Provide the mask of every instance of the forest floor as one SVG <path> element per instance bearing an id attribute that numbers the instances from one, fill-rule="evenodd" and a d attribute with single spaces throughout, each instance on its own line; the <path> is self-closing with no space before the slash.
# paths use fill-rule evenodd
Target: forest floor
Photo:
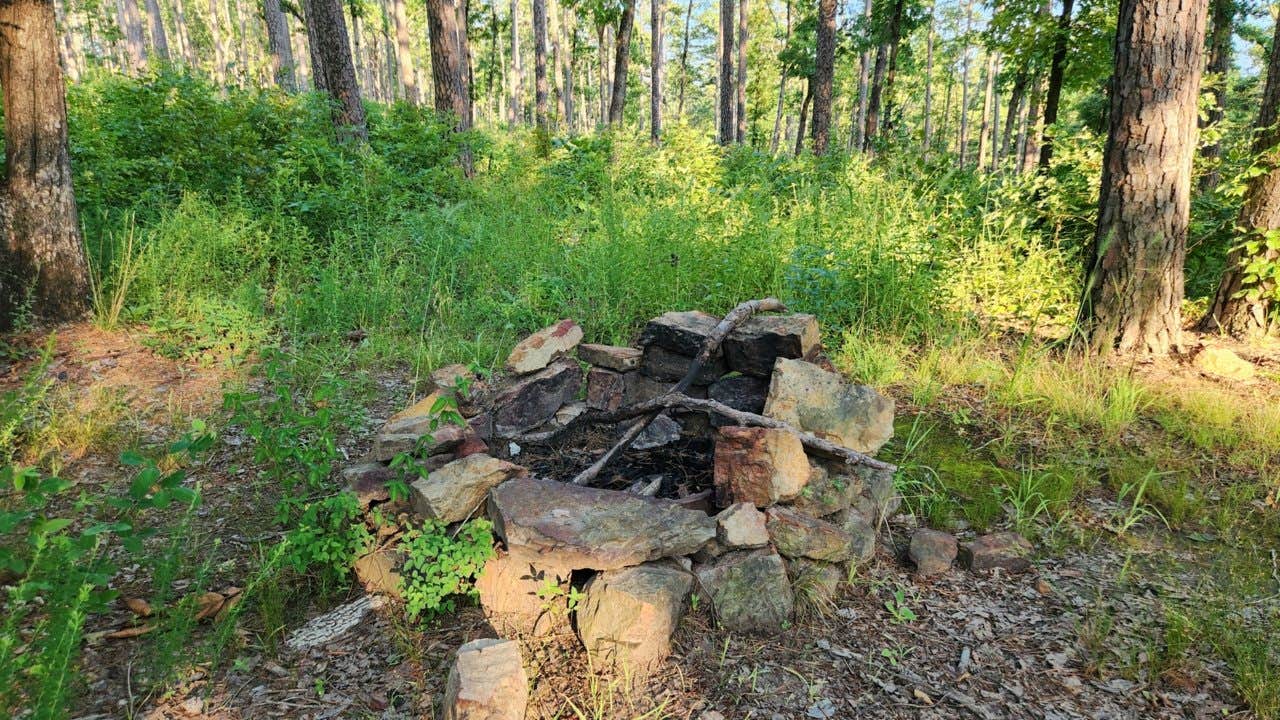
<path id="1" fill-rule="evenodd" d="M 1172 508 L 1148 507 L 1129 490 L 1098 482 L 1079 485 L 1068 506 L 1053 514 L 1003 507 L 988 526 L 1016 526 L 1036 539 L 1039 551 L 1033 572 L 976 576 L 957 569 L 928 582 L 913 577 L 903 547 L 918 518 L 901 513 L 883 528 L 879 555 L 842 590 L 834 605 L 800 617 L 792 630 L 776 639 L 731 635 L 716 629 L 707 607 L 693 607 L 677 634 L 675 654 L 654 677 L 642 681 L 594 673 L 571 635 L 527 652 L 533 689 L 531 718 L 718 718 L 962 717 L 1017 718 L 1276 717 L 1280 710 L 1280 657 L 1268 634 L 1280 631 L 1280 561 L 1274 539 L 1253 530 L 1257 517 L 1276 522 L 1275 490 L 1215 525 L 1210 505 L 1253 471 L 1237 472 L 1198 453 L 1195 498 L 1207 508 L 1171 522 Z M 173 524 L 189 561 L 172 586 L 234 591 L 258 583 L 256 605 L 231 630 L 221 662 L 191 664 L 189 650 L 222 631 L 206 624 L 111 640 L 106 634 L 142 623 L 121 604 L 88 620 L 75 718 L 434 718 L 453 651 L 464 641 L 493 634 L 476 607 L 413 625 L 396 606 L 382 606 L 368 624 L 327 645 L 297 654 L 283 648 L 282 635 L 361 592 L 292 584 L 285 573 L 263 577 L 270 546 L 282 534 L 271 510 L 281 490 L 262 479 L 250 442 L 219 408 L 223 393 L 260 384 L 247 363 L 234 368 L 163 358 L 143 342 L 146 335 L 77 325 L 60 328 L 48 375 L 55 380 L 56 409 L 37 449 L 90 498 L 129 481 L 117 453 L 128 447 L 165 442 L 202 417 L 220 433 L 215 449 L 187 472 L 203 496 L 198 510 Z M 920 403 L 919 377 L 886 384 L 899 403 L 901 437 L 884 454 L 910 471 L 926 467 L 941 482 L 969 467 L 948 457 L 959 437 L 965 458 L 984 458 L 989 473 L 1000 473 L 999 460 L 985 460 L 1000 436 L 1025 446 L 1037 432 L 1045 443 L 1052 420 L 1011 425 L 1008 411 L 988 401 L 993 389 L 978 383 L 949 385 Z M 1236 347 L 1260 369 L 1258 379 L 1242 383 L 1210 378 L 1184 362 L 1147 363 L 1131 371 L 1154 382 L 1215 394 L 1224 403 L 1280 403 L 1280 350 Z M 361 376 L 363 418 L 336 437 L 340 454 L 354 459 L 366 450 L 378 425 L 418 394 L 419 381 L 404 370 L 371 370 Z M 1135 422 L 1122 443 L 1185 448 L 1185 442 L 1163 436 L 1168 423 Z M 135 567 L 126 567 L 111 583 L 123 598 L 145 596 L 149 582 Z M 1110 470 L 1107 456 L 1089 457 L 1088 445 L 1057 439 L 1097 476 Z M 19 384 L 30 359 L 0 367 L 0 391 Z M 949 525 L 963 536 L 983 521 L 961 508 Z M 40 347 L 42 336 L 12 340 L 11 347 Z M 923 420 L 938 429 L 932 434 L 915 432 Z"/>

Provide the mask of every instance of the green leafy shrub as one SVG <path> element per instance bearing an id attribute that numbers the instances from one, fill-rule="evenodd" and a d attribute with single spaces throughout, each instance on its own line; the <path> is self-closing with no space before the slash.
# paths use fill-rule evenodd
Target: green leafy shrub
<path id="1" fill-rule="evenodd" d="M 340 583 L 347 578 L 356 559 L 368 549 L 373 538 L 366 527 L 359 501 L 353 493 L 341 492 L 323 500 L 305 505 L 300 519 L 287 536 L 290 563 L 298 572 L 318 571 L 324 583 Z"/>
<path id="2" fill-rule="evenodd" d="M 428 520 L 419 528 L 408 532 L 400 545 L 405 557 L 401 572 L 403 579 L 403 593 L 408 614 L 412 617 L 430 617 L 440 612 L 448 612 L 454 610 L 456 597 L 474 594 L 474 580 L 486 561 L 493 556 L 492 523 L 483 519 L 474 519 L 463 524 L 453 533 L 447 532 L 446 526 L 438 521 Z"/>

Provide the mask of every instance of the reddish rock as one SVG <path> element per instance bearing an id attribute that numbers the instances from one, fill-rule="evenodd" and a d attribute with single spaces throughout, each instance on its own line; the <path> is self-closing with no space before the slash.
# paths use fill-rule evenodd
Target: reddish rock
<path id="1" fill-rule="evenodd" d="M 642 351 L 631 347 L 596 344 L 581 344 L 578 349 L 578 357 L 585 362 L 594 366 L 624 372 L 638 369 L 641 363 Z"/>
<path id="2" fill-rule="evenodd" d="M 341 471 L 349 489 L 355 493 L 362 507 L 368 507 L 372 503 L 389 501 L 389 494 L 386 484 L 397 477 L 397 473 L 383 463 L 375 462 L 361 463 L 348 467 Z"/>
<path id="3" fill-rule="evenodd" d="M 1023 572 L 1031 568 L 1030 556 L 1035 550 L 1030 542 L 1015 532 L 999 532 L 982 536 L 969 543 L 960 544 L 958 554 L 961 564 L 973 572 L 984 572 L 999 567 L 1009 572 Z"/>
<path id="4" fill-rule="evenodd" d="M 589 408 L 610 411 L 618 409 L 623 403 L 626 391 L 627 381 L 626 375 L 610 370 L 594 367 L 587 373 L 587 392 L 586 401 Z"/>
<path id="5" fill-rule="evenodd" d="M 672 352 L 691 357 L 698 356 L 719 321 L 716 317 L 700 311 L 672 311 L 650 320 L 641 333 L 639 345 L 646 348 L 652 345 L 656 345 Z"/>
<path id="6" fill-rule="evenodd" d="M 463 441 L 458 447 L 455 452 L 455 457 L 459 459 L 478 454 L 486 454 L 489 450 L 487 443 L 476 434 L 469 433 L 465 436 Z"/>
<path id="7" fill-rule="evenodd" d="M 766 524 L 774 545 L 779 553 L 788 558 L 802 557 L 829 562 L 845 562 L 853 556 L 853 537 L 835 524 L 803 515 L 783 506 L 774 506 L 766 511 Z"/>
<path id="8" fill-rule="evenodd" d="M 377 436 L 371 455 L 373 459 L 382 462 L 388 462 L 398 454 L 406 452 L 422 457 L 453 453 L 472 434 L 469 427 L 447 424 L 432 430 L 426 425 L 408 432 L 382 432 Z"/>
<path id="9" fill-rule="evenodd" d="M 733 331 L 725 340 L 724 351 L 729 369 L 749 375 L 766 378 L 770 376 L 777 358 L 800 359 L 811 355 L 819 349 L 821 340 L 818 323 L 814 315 L 802 314 L 782 316 L 755 315 Z"/>
<path id="10" fill-rule="evenodd" d="M 908 554 L 917 567 L 917 575 L 924 577 L 940 574 L 949 570 L 957 555 L 958 549 L 956 538 L 949 533 L 925 528 L 916 530 L 911 537 Z"/>
<path id="11" fill-rule="evenodd" d="M 562 358 L 543 369 L 515 380 L 493 403 L 495 431 L 500 435 L 509 436 L 532 429 L 552 419 L 563 405 L 574 400 L 582 383 L 582 372 L 576 361 Z"/>
<path id="12" fill-rule="evenodd" d="M 574 321 L 566 319 L 532 334 L 516 345 L 507 360 L 506 367 L 508 371 L 517 374 L 526 374 L 546 368 L 551 362 L 572 352 L 583 338 L 583 331 Z"/>
<path id="13" fill-rule="evenodd" d="M 717 431 L 714 455 L 714 478 L 719 504 L 724 507 L 737 502 L 749 502 L 758 507 L 765 507 L 797 497 L 802 491 L 809 478 L 810 466 L 799 437 L 788 431 L 776 429 L 729 426 Z"/>

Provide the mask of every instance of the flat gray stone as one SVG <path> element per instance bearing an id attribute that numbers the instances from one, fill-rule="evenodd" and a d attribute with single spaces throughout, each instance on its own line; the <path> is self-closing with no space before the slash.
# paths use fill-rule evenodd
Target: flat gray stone
<path id="1" fill-rule="evenodd" d="M 750 318 L 731 333 L 725 340 L 724 351 L 729 369 L 750 375 L 767 378 L 772 372 L 777 358 L 798 359 L 808 357 L 819 349 L 821 342 L 819 326 L 815 316 L 806 314 L 781 315 L 758 315 Z"/>
<path id="2" fill-rule="evenodd" d="M 410 486 L 411 500 L 414 511 L 425 518 L 439 520 L 445 523 L 460 522 L 473 515 L 478 507 L 482 505 L 490 489 L 514 477 L 527 474 L 526 468 L 480 453 L 476 453 L 452 462 L 414 482 Z"/>
<path id="3" fill-rule="evenodd" d="M 894 403 L 870 387 L 850 384 L 839 374 L 827 371 L 809 362 L 779 357 L 775 364 L 764 414 L 830 441 L 863 453 L 873 454 L 893 436 Z"/>

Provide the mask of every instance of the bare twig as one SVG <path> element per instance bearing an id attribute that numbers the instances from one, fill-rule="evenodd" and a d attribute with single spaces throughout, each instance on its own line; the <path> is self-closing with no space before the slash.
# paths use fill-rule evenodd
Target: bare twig
<path id="1" fill-rule="evenodd" d="M 696 358 L 692 362 L 683 378 L 669 390 L 666 396 L 681 395 L 687 390 L 727 337 L 736 327 L 758 312 L 785 311 L 785 306 L 774 297 L 741 303 L 728 313 L 713 329 Z M 571 482 L 576 485 L 589 485 L 615 457 L 626 450 L 645 429 L 660 415 L 666 412 L 668 408 L 660 406 L 645 413 L 625 431 L 620 439 L 594 463 L 574 477 Z"/>

